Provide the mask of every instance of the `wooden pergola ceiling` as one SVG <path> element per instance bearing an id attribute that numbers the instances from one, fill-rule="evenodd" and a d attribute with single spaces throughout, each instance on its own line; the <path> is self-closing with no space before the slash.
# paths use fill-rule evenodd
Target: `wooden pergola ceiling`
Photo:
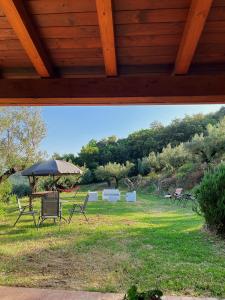
<path id="1" fill-rule="evenodd" d="M 158 103 L 162 104 L 179 103 L 225 103 L 225 0 L 47 0 L 0 0 L 0 105 L 96 105 L 145 104 Z"/>

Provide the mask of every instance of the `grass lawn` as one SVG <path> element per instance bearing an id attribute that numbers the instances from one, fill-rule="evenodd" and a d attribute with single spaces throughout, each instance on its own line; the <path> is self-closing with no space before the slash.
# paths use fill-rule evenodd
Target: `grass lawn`
<path id="1" fill-rule="evenodd" d="M 60 229 L 49 221 L 38 231 L 33 227 L 30 217 L 23 218 L 16 228 L 11 228 L 17 214 L 11 210 L 16 205 L 11 205 L 5 209 L 8 215 L 4 215 L 4 208 L 1 213 L 0 232 L 0 285 L 6 285 L 48 288 L 60 288 L 80 290 L 111 292 L 124 292 L 132 284 L 137 283 L 141 289 L 152 287 L 159 287 L 167 294 L 177 294 L 225 297 L 225 247 L 223 242 L 210 235 L 202 230 L 203 220 L 192 212 L 190 208 L 181 208 L 167 200 L 149 194 L 139 193 L 138 203 L 127 203 L 123 200 L 113 204 L 103 201 L 89 203 L 87 210 L 89 224 L 86 223 L 82 216 L 74 216 L 73 221 L 70 225 L 64 223 Z M 64 213 L 67 214 L 69 204 L 64 204 Z M 80 199 L 85 196 L 85 192 L 79 194 Z"/>

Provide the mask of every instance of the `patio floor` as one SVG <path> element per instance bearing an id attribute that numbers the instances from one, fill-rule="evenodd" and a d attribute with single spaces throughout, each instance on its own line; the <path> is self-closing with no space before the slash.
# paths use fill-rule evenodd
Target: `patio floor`
<path id="1" fill-rule="evenodd" d="M 0 287 L 0 299 L 3 300 L 61 300 L 122 300 L 123 296 L 122 294 L 104 293 L 94 292 L 72 291 L 61 290 L 43 289 L 32 288 L 10 287 Z M 216 300 L 216 298 L 199 298 L 175 296 L 164 296 L 164 300 L 207 300 Z"/>

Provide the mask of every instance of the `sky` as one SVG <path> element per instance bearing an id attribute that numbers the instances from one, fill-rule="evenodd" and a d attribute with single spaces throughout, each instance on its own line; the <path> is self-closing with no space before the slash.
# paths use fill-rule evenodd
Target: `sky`
<path id="1" fill-rule="evenodd" d="M 198 113 L 207 113 L 214 112 L 220 109 L 222 105 L 174 105 L 156 106 L 115 106 L 75 107 L 42 107 L 42 115 L 47 127 L 47 134 L 41 144 L 41 149 L 47 152 L 50 156 L 55 152 L 60 154 L 71 153 L 77 154 L 83 145 L 87 144 L 89 140 L 94 139 L 98 140 L 110 136 L 115 135 L 119 138 L 127 137 L 129 134 L 135 131 L 148 128 L 153 121 L 158 121 L 166 125 L 176 118 L 183 118 L 186 114 L 190 115 Z"/>

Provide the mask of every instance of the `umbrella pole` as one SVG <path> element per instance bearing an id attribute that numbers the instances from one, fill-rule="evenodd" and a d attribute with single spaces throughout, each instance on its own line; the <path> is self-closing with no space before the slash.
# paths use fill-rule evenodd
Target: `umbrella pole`
<path id="1" fill-rule="evenodd" d="M 29 196 L 29 210 L 32 211 L 33 209 L 32 199 L 33 200 L 32 194 L 36 192 L 36 187 L 37 179 L 33 174 L 32 178 L 31 176 L 27 177 L 29 178 L 29 182 L 31 190 L 31 194 Z"/>
<path id="2" fill-rule="evenodd" d="M 32 204 L 32 199 L 33 187 L 30 175 L 28 178 L 29 178 L 29 182 L 31 190 L 31 192 L 29 196 L 29 210 L 32 211 L 32 207 L 33 209 Z"/>

